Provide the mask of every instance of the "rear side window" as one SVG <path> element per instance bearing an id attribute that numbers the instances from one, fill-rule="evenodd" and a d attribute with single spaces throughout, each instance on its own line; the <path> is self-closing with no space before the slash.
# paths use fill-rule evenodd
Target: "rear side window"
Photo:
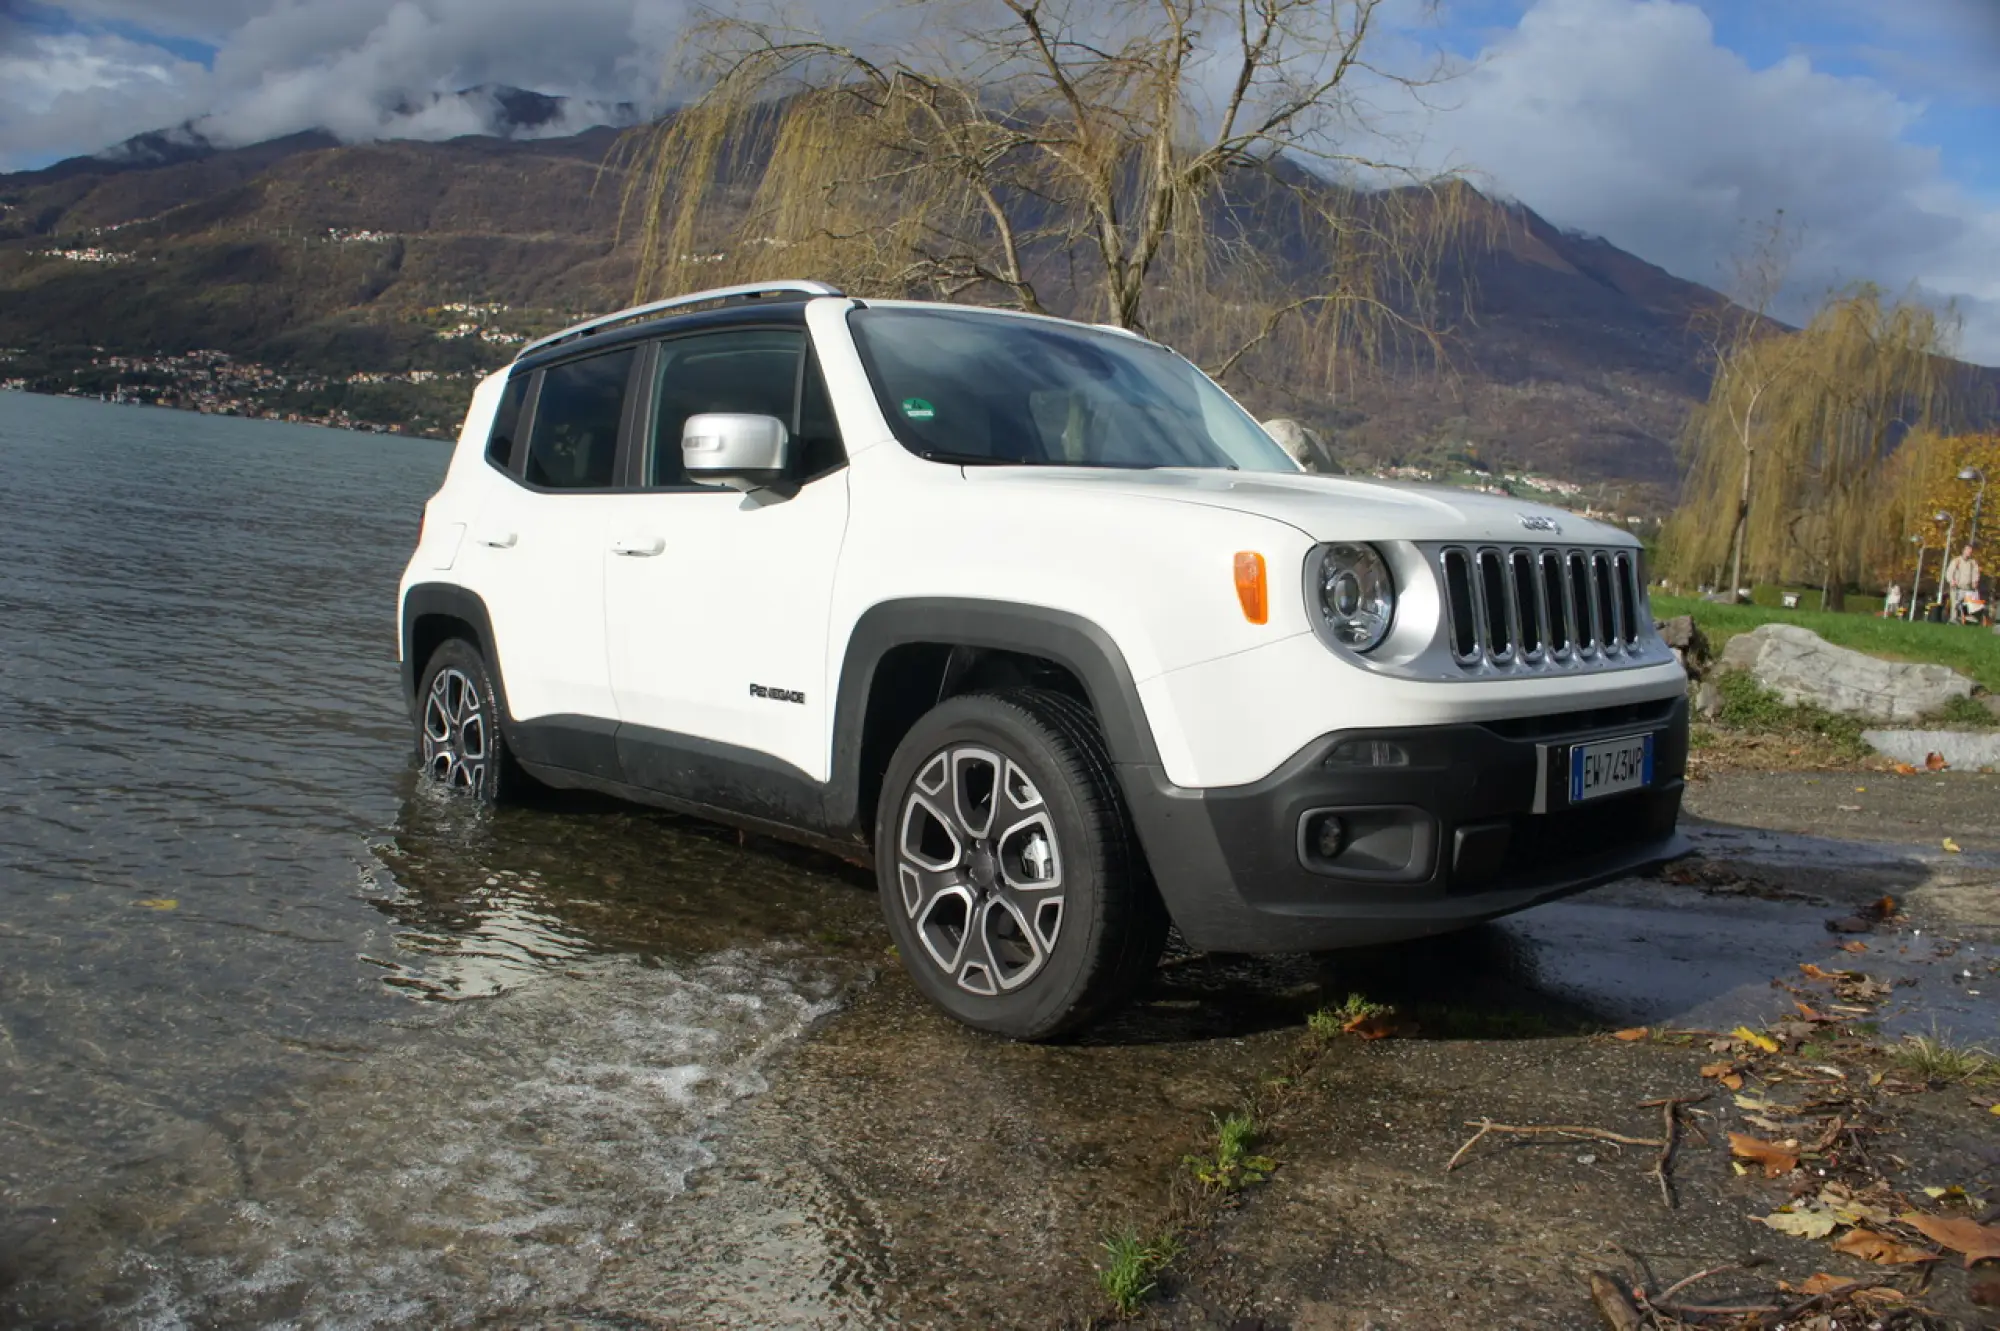
<path id="1" fill-rule="evenodd" d="M 486 452 L 487 460 L 501 470 L 508 470 L 513 456 L 516 434 L 525 397 L 529 376 L 523 374 L 511 378 L 506 385 L 494 416 Z"/>
<path id="2" fill-rule="evenodd" d="M 544 373 L 531 428 L 523 477 L 530 485 L 552 489 L 608 488 L 614 484 L 619 432 L 624 413 L 625 393 L 636 350 L 627 349 L 549 367 Z"/>

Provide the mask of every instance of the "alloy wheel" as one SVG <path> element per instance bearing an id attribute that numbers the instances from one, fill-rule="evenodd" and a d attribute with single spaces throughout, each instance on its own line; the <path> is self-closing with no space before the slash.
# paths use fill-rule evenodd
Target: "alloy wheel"
<path id="1" fill-rule="evenodd" d="M 426 698 L 423 727 L 423 759 L 425 769 L 432 779 L 448 787 L 483 790 L 489 753 L 489 721 L 481 688 L 459 668 L 449 666 L 436 672 Z"/>
<path id="2" fill-rule="evenodd" d="M 1017 763 L 990 748 L 964 744 L 940 751 L 922 765 L 907 795 L 897 824 L 896 869 L 902 902 L 928 960 L 967 993 L 991 997 L 1026 985 L 1045 965 L 1060 934 L 1064 904 L 1063 864 L 1055 826 L 1040 792 Z"/>

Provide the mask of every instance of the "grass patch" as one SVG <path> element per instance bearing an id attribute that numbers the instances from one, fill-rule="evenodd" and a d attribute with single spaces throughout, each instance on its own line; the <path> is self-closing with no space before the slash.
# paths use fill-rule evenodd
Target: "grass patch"
<path id="1" fill-rule="evenodd" d="M 1183 1163 L 1204 1186 L 1221 1191 L 1235 1191 L 1266 1180 L 1275 1169 L 1275 1162 L 1270 1157 L 1253 1153 L 1257 1140 L 1257 1128 L 1253 1116 L 1238 1112 L 1216 1119 L 1216 1147 L 1210 1155 L 1192 1154 L 1183 1157 Z"/>
<path id="2" fill-rule="evenodd" d="M 1396 1010 L 1393 1006 L 1372 1002 L 1359 993 L 1351 993 L 1343 1003 L 1337 1006 L 1322 1008 L 1310 1014 L 1307 1019 L 1308 1031 L 1321 1040 L 1329 1040 L 1341 1034 L 1350 1023 L 1369 1018 L 1386 1018 L 1395 1015 Z"/>
<path id="3" fill-rule="evenodd" d="M 2000 716 L 1980 701 L 1972 698 L 1953 698 L 1943 707 L 1924 719 L 1928 723 L 1944 729 L 1963 730 L 1993 729 L 2000 726 Z"/>
<path id="4" fill-rule="evenodd" d="M 1864 723 L 1857 718 L 1835 714 L 1811 705 L 1792 705 L 1761 685 L 1747 671 L 1729 670 L 1718 675 L 1715 681 L 1720 703 L 1715 722 L 1729 729 L 1758 732 L 1779 732 L 1825 740 L 1840 756 L 1857 759 L 1868 756 L 1873 751 L 1863 738 Z"/>
<path id="5" fill-rule="evenodd" d="M 1691 614 L 1718 655 L 1729 638 L 1769 622 L 1795 623 L 1813 631 L 1831 643 L 1891 660 L 1941 663 L 1977 681 L 1990 691 L 2000 692 L 2000 636 L 1980 628 L 1876 618 L 1873 614 L 1773 609 L 1758 605 L 1730 605 L 1656 594 L 1650 597 L 1655 615 L 1661 619 Z"/>
<path id="6" fill-rule="evenodd" d="M 1888 1052 L 1894 1066 L 1925 1081 L 1955 1084 L 1992 1081 L 2000 1077 L 2000 1065 L 1987 1050 L 1953 1044 L 1947 1037 L 1934 1032 L 1929 1035 L 1910 1035 Z"/>
<path id="7" fill-rule="evenodd" d="M 1179 1255 L 1179 1244 L 1171 1234 L 1164 1233 L 1149 1239 L 1142 1238 L 1135 1229 L 1111 1235 L 1101 1243 L 1107 1258 L 1097 1269 L 1098 1285 L 1121 1318 L 1130 1318 L 1156 1288 L 1158 1275 Z"/>

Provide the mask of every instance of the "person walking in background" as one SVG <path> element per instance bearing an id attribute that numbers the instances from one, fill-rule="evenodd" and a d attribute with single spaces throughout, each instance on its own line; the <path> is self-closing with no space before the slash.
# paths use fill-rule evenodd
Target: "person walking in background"
<path id="1" fill-rule="evenodd" d="M 1890 618 L 1898 617 L 1903 601 L 1902 590 L 1899 583 L 1892 583 L 1885 594 L 1882 613 L 1883 617 Z"/>
<path id="2" fill-rule="evenodd" d="M 1962 623 L 1966 599 L 1978 591 L 1981 579 L 1981 571 L 1975 556 L 1975 547 L 1969 542 L 1957 556 L 1947 563 L 1943 576 L 1948 598 L 1948 622 Z"/>

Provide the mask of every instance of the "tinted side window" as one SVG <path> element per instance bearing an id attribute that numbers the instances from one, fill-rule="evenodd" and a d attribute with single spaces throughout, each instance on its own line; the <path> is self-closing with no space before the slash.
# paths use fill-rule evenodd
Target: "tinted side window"
<path id="1" fill-rule="evenodd" d="M 532 424 L 524 476 L 531 485 L 559 489 L 607 488 L 614 483 L 617 442 L 624 409 L 625 391 L 636 351 L 631 348 L 549 367 L 545 369 Z"/>
<path id="2" fill-rule="evenodd" d="M 804 482 L 835 469 L 847 460 L 829 395 L 815 355 L 808 352 L 801 379 L 798 418 L 793 429 L 792 473 L 796 480 Z"/>
<path id="3" fill-rule="evenodd" d="M 506 385 L 494 416 L 486 452 L 487 460 L 502 470 L 508 469 L 513 453 L 516 434 L 530 376 L 523 374 L 511 378 Z"/>
<path id="4" fill-rule="evenodd" d="M 776 416 L 796 435 L 797 418 L 794 408 L 805 336 L 801 331 L 778 329 L 743 329 L 670 339 L 659 345 L 654 432 L 645 483 L 652 486 L 679 486 L 689 484 L 681 464 L 680 441 L 685 420 L 691 415 L 708 412 L 738 412 Z M 796 460 L 801 454 L 796 444 L 792 453 Z"/>

